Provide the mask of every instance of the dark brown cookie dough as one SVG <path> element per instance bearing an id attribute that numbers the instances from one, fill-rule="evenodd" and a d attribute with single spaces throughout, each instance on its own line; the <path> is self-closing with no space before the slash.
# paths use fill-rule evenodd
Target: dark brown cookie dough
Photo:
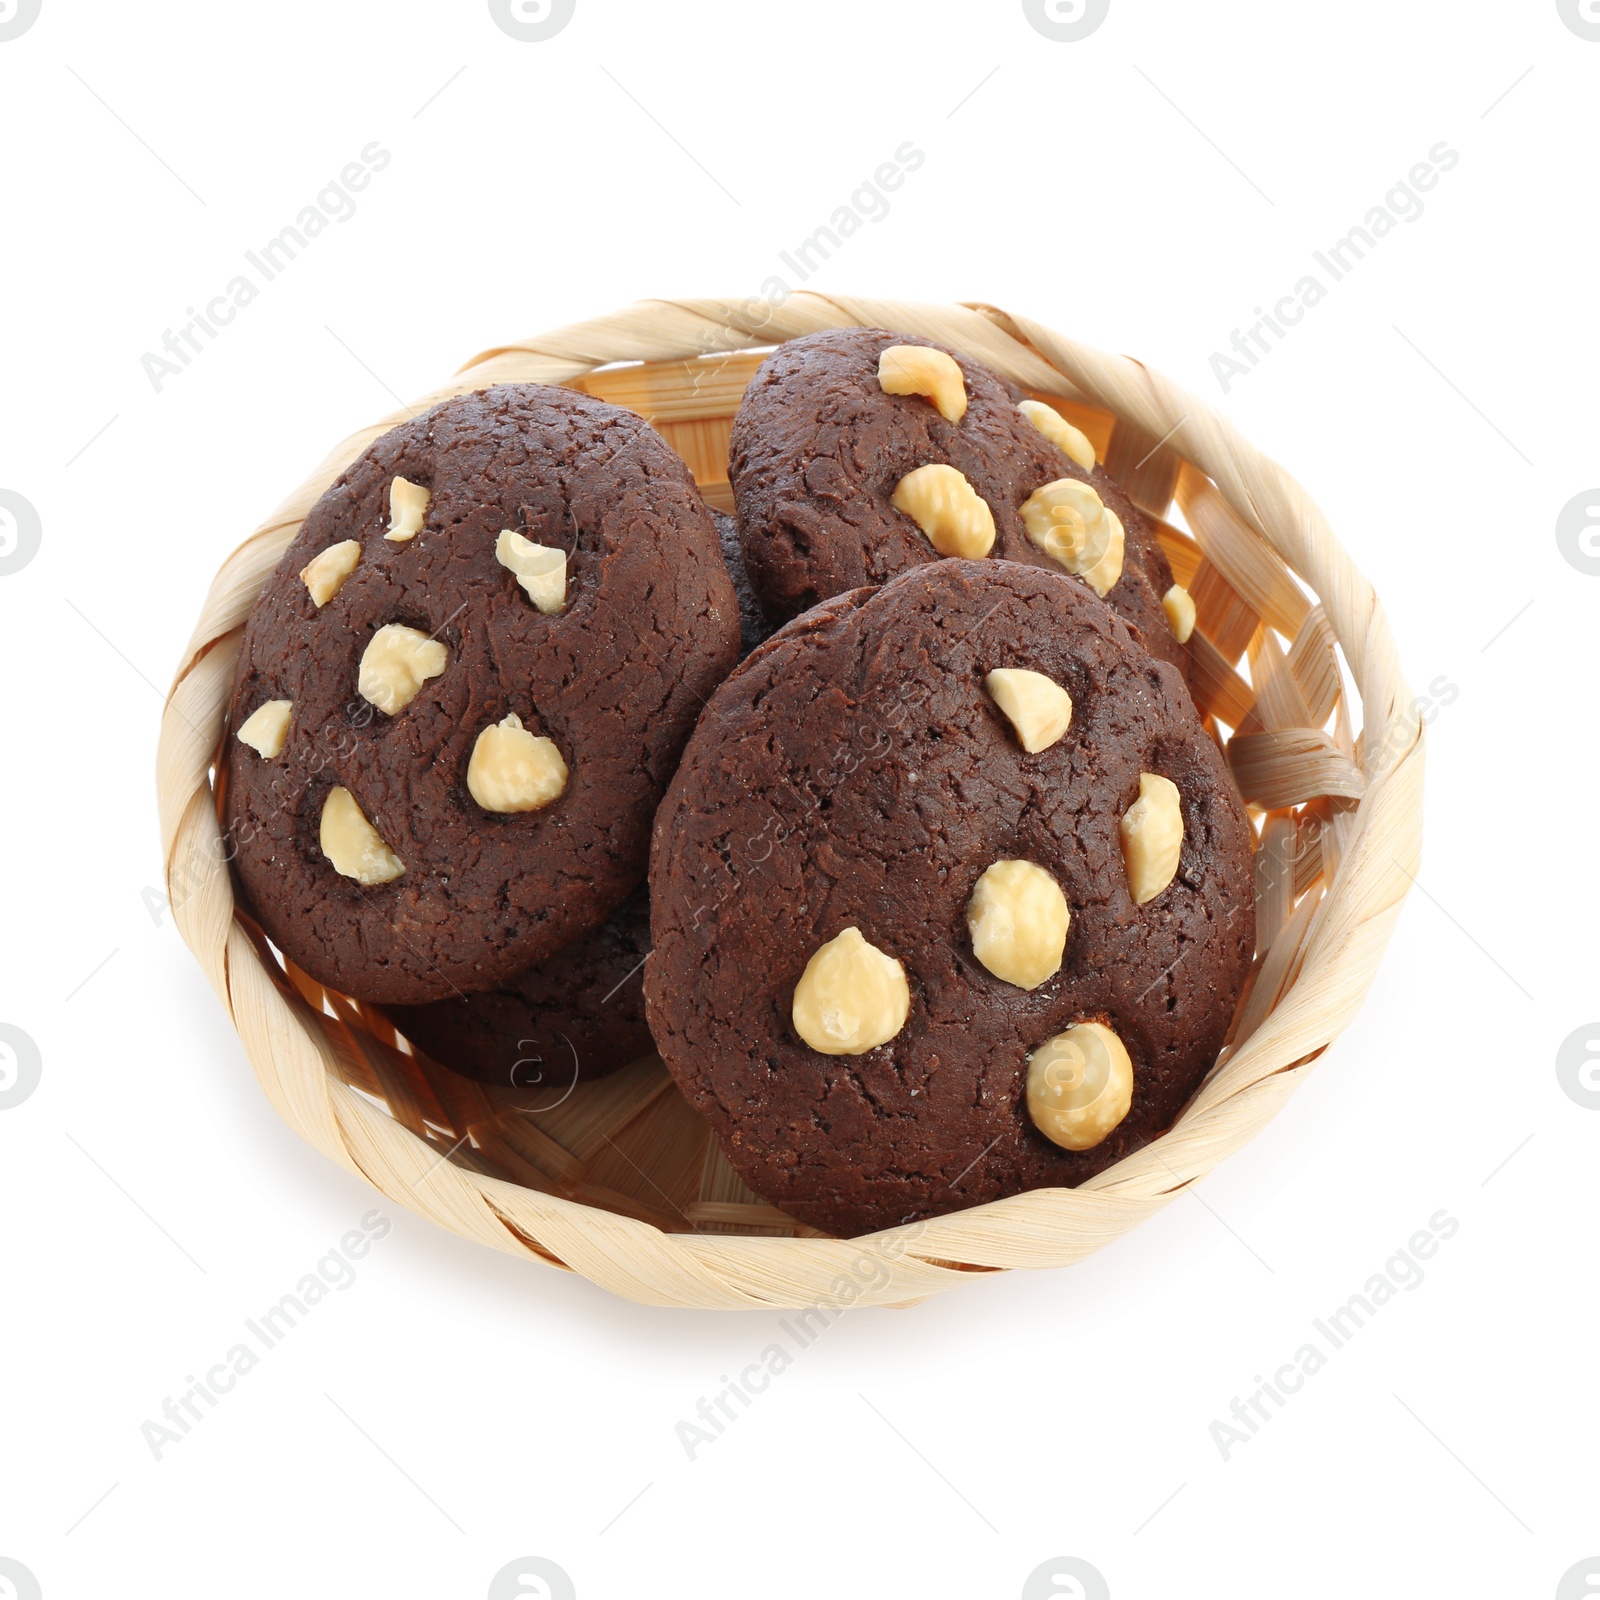
<path id="1" fill-rule="evenodd" d="M 703 699 L 737 659 L 739 615 L 712 521 L 683 462 L 638 416 L 562 388 L 501 386 L 455 399 L 381 437 L 316 504 L 268 583 L 245 628 L 230 706 L 234 735 L 268 702 L 293 702 L 282 752 L 265 756 L 236 736 L 227 739 L 225 820 L 241 886 L 271 938 L 311 975 L 361 999 L 409 1005 L 487 989 L 553 954 L 601 922 L 642 880 L 651 818 Z M 528 738 L 552 741 L 566 769 L 564 788 L 538 810 L 485 809 L 467 783 L 478 739 L 513 714 Z M 391 624 L 412 630 L 424 650 L 445 646 L 443 667 L 389 715 L 361 693 L 363 657 L 377 634 Z M 337 870 L 321 848 L 324 806 L 343 789 L 404 870 L 390 882 L 360 881 Z M 496 553 L 502 530 L 567 555 L 564 605 L 546 615 Z M 320 608 L 300 574 L 314 558 L 341 544 L 359 558 Z M 429 491 L 419 532 L 403 542 L 388 539 L 399 478 Z"/>
<path id="2" fill-rule="evenodd" d="M 387 1007 L 386 1015 L 405 1036 L 437 1062 L 475 1080 L 504 1087 L 562 1090 L 575 1083 L 600 1078 L 654 1050 L 645 1020 L 641 970 L 650 945 L 648 893 L 641 889 L 627 899 L 604 923 L 547 960 L 486 992 L 415 1007 Z"/>
<path id="3" fill-rule="evenodd" d="M 1253 954 L 1252 835 L 1245 811 L 1175 669 L 1144 654 L 1126 625 L 1080 582 L 1009 562 L 941 560 L 824 603 L 769 638 L 710 698 L 656 820 L 651 873 L 654 949 L 645 969 L 648 1016 L 661 1054 L 748 1184 L 804 1223 L 849 1235 L 1046 1186 L 1075 1186 L 1165 1131 L 1216 1059 Z M 860 1054 L 824 1054 L 802 1042 L 792 1016 L 795 989 L 816 951 L 851 927 L 905 968 L 910 1012 L 892 1039 Z M 1122 1039 L 1133 1066 L 1132 1108 L 1102 1143 L 1075 1153 L 1046 1140 L 1024 1103 L 1029 1054 L 1072 1023 L 1101 1021 Z M 1032 990 L 1004 981 L 978 961 L 965 919 L 977 879 L 997 860 L 1035 863 L 1059 884 L 1071 916 L 1061 968 Z M 1157 773 L 1178 785 L 1184 834 L 1176 877 L 1143 906 L 1133 900 L 1118 825 L 1141 792 L 1141 773 Z M 1058 741 L 1030 755 L 984 684 L 997 667 L 1038 671 L 1071 694 L 1071 723 Z"/>
<path id="4" fill-rule="evenodd" d="M 885 394 L 877 374 L 884 349 L 901 344 L 946 349 L 931 341 L 879 329 L 828 330 L 795 339 L 773 352 L 750 383 L 731 429 L 729 470 L 751 580 L 769 616 L 784 620 L 825 599 L 860 586 L 881 584 L 908 568 L 940 558 L 917 524 L 891 504 L 899 480 L 921 465 L 943 462 L 959 470 L 994 513 L 995 539 L 990 556 L 1059 572 L 1063 570 L 1029 539 L 1019 508 L 1041 486 L 1066 477 L 1089 483 L 1124 525 L 1125 550 L 1122 574 L 1104 599 L 1141 634 L 1147 651 L 1187 672 L 1188 650 L 1175 639 L 1161 602 L 1174 579 L 1152 526 L 1103 468 L 1086 471 L 1050 442 L 1017 408 L 1023 395 L 984 366 L 950 349 L 966 380 L 968 408 L 959 422 L 948 421 L 926 397 Z"/>
<path id="5" fill-rule="evenodd" d="M 740 642 L 741 656 L 746 655 L 774 631 L 774 624 L 768 619 L 749 578 L 736 520 L 724 512 L 713 510 L 712 514 L 717 530 L 724 557 L 737 599 L 740 618 Z"/>

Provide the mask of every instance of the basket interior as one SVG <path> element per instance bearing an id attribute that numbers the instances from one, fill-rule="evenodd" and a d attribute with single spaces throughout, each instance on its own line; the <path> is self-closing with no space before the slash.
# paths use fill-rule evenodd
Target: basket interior
<path id="1" fill-rule="evenodd" d="M 1353 688 L 1323 610 L 1299 578 L 1234 512 L 1209 479 L 1167 444 L 1102 410 L 1062 396 L 1035 392 L 1088 435 L 1105 467 L 1155 523 L 1177 580 L 1190 591 L 1196 606 L 1194 694 L 1209 730 L 1227 756 L 1256 828 L 1257 956 L 1220 1065 L 1260 1025 L 1295 978 L 1327 886 L 1333 881 L 1365 784 L 1352 717 Z M 307 1002 L 317 1017 L 345 1081 L 450 1162 L 478 1173 L 683 1233 L 822 1238 L 759 1199 L 743 1184 L 654 1054 L 594 1083 L 523 1089 L 489 1087 L 456 1075 L 416 1050 L 378 1013 L 320 984 L 286 961 L 242 910 L 235 913 L 275 980 Z M 731 512 L 727 437 L 742 395 L 765 351 L 601 368 L 569 385 L 646 417 L 685 459 L 710 505 Z"/>

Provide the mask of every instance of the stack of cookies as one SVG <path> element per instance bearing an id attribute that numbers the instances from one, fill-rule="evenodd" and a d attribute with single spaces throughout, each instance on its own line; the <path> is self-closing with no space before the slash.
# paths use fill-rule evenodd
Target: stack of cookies
<path id="1" fill-rule="evenodd" d="M 813 334 L 778 348 L 751 382 L 731 434 L 729 472 L 738 518 L 711 513 L 683 462 L 639 416 L 565 389 L 504 385 L 452 400 L 381 437 L 317 503 L 251 613 L 233 685 L 224 806 L 241 896 L 284 955 L 327 986 L 381 1008 L 428 1057 L 480 1081 L 514 1087 L 583 1083 L 656 1050 L 744 1183 L 806 1227 L 849 1236 L 1039 1188 L 1080 1184 L 1168 1129 L 1218 1057 L 1255 949 L 1251 823 L 1185 685 L 1194 607 L 1173 577 L 1151 524 L 1105 473 L 1083 433 L 961 353 L 880 329 Z"/>

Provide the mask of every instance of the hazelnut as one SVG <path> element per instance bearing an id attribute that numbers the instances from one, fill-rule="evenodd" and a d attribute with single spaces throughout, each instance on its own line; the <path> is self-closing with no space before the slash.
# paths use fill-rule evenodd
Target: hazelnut
<path id="1" fill-rule="evenodd" d="M 895 508 L 913 519 L 941 556 L 975 558 L 986 556 L 995 542 L 995 527 L 992 511 L 960 471 L 946 464 L 928 464 L 915 469 L 900 480 L 891 498 Z"/>
<path id="2" fill-rule="evenodd" d="M 986 674 L 985 687 L 996 704 L 1010 720 L 1025 751 L 1037 754 L 1055 743 L 1066 733 L 1072 714 L 1072 701 L 1066 690 L 1045 675 L 1028 669 L 1000 668 Z"/>
<path id="3" fill-rule="evenodd" d="M 324 855 L 339 873 L 365 885 L 376 885 L 393 881 L 405 872 L 405 866 L 372 826 L 349 790 L 336 785 L 328 794 L 320 818 L 320 846 Z"/>
<path id="4" fill-rule="evenodd" d="M 292 714 L 292 700 L 271 700 L 264 703 L 239 726 L 236 737 L 254 749 L 264 758 L 273 759 L 280 755 L 285 744 Z"/>
<path id="5" fill-rule="evenodd" d="M 1118 1036 L 1102 1023 L 1086 1022 L 1069 1026 L 1030 1054 L 1026 1082 L 1027 1109 L 1036 1128 L 1054 1143 L 1068 1150 L 1083 1151 L 1098 1145 L 1126 1117 L 1132 1100 L 1133 1070 L 1127 1050 Z"/>
<path id="6" fill-rule="evenodd" d="M 1173 635 L 1180 644 L 1187 643 L 1193 633 L 1196 621 L 1196 607 L 1191 595 L 1184 587 L 1174 583 L 1163 596 L 1162 602 Z"/>
<path id="7" fill-rule="evenodd" d="M 901 345 L 886 348 L 879 358 L 878 379 L 883 392 L 892 395 L 921 395 L 929 398 L 943 417 L 953 423 L 961 421 L 968 404 L 964 376 L 958 363 L 946 352 L 926 346 Z"/>
<path id="8" fill-rule="evenodd" d="M 1035 863 L 1018 860 L 1000 860 L 989 866 L 978 880 L 968 904 L 966 915 L 974 952 L 985 968 L 1002 981 L 1030 990 L 1044 983 L 1060 969 L 1071 917 L 1064 894 L 1053 876 Z"/>
<path id="9" fill-rule="evenodd" d="M 311 560 L 299 575 L 306 586 L 315 605 L 319 609 L 336 594 L 359 561 L 361 547 L 358 541 L 346 540 L 328 547 Z"/>
<path id="10" fill-rule="evenodd" d="M 1092 486 L 1077 479 L 1064 478 L 1039 488 L 1020 508 L 1029 537 L 1037 547 L 1071 573 L 1085 578 L 1102 598 L 1116 583 L 1122 574 L 1124 551 L 1124 530 L 1120 519 L 1106 506 Z"/>
<path id="11" fill-rule="evenodd" d="M 496 544 L 496 560 L 515 575 L 529 598 L 542 614 L 552 614 L 560 611 L 565 604 L 567 555 L 563 550 L 538 544 L 509 529 L 500 531 Z"/>
<path id="12" fill-rule="evenodd" d="M 409 704 L 426 681 L 443 673 L 448 663 L 448 651 L 443 644 L 418 630 L 399 624 L 387 624 L 376 631 L 363 654 L 358 673 L 358 690 L 363 697 L 387 715 L 394 716 Z"/>
<path id="13" fill-rule="evenodd" d="M 1136 904 L 1142 905 L 1160 895 L 1171 884 L 1179 865 L 1184 834 L 1180 792 L 1175 784 L 1164 776 L 1141 772 L 1139 796 L 1121 819 L 1120 828 L 1122 848 L 1130 889 Z"/>
<path id="14" fill-rule="evenodd" d="M 908 1019 L 910 1001 L 909 988 L 902 964 L 865 940 L 857 928 L 851 925 L 812 955 L 793 994 L 792 1017 L 797 1034 L 812 1048 L 826 1055 L 862 1054 L 895 1037 Z"/>
<path id="15" fill-rule="evenodd" d="M 1047 404 L 1032 399 L 1021 402 L 1018 408 L 1031 424 L 1052 443 L 1083 469 L 1092 471 L 1097 463 L 1094 449 L 1087 436 Z"/>
<path id="16" fill-rule="evenodd" d="M 513 813 L 537 810 L 553 802 L 564 790 L 570 772 L 554 741 L 525 730 L 519 717 L 513 713 L 479 733 L 468 764 L 467 785 L 474 800 L 488 812 Z"/>
<path id="17" fill-rule="evenodd" d="M 384 536 L 388 541 L 399 542 L 409 541 L 421 529 L 431 498 L 430 489 L 397 476 L 392 480 L 390 492 L 390 525 Z"/>

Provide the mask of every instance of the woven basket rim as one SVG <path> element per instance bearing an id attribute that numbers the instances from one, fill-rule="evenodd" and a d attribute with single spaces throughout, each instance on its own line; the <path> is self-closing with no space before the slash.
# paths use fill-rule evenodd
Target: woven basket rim
<path id="1" fill-rule="evenodd" d="M 911 1302 L 987 1271 L 1068 1264 L 1111 1241 L 1166 1204 L 1265 1126 L 1362 1003 L 1420 859 L 1422 728 L 1381 604 L 1303 488 L 1207 406 L 1135 359 L 1101 352 L 986 303 L 923 304 L 801 293 L 780 304 L 750 299 L 651 300 L 474 356 L 448 384 L 347 439 L 222 563 L 178 669 L 163 715 L 157 764 L 164 867 L 176 923 L 225 1006 L 269 1100 L 301 1136 L 394 1201 L 467 1238 L 524 1258 L 567 1267 L 628 1298 L 668 1306 L 745 1308 Z M 683 363 L 685 373 L 810 332 L 848 326 L 882 326 L 957 347 L 1027 389 L 1103 411 L 1211 481 L 1234 534 L 1259 541 L 1316 598 L 1362 703 L 1363 729 L 1349 756 L 1361 791 L 1342 804 L 1339 865 L 1298 928 L 1294 967 L 1247 1037 L 1225 1058 L 1169 1132 L 1077 1189 L 1041 1189 L 854 1240 L 667 1233 L 645 1221 L 458 1166 L 347 1083 L 318 1016 L 273 973 L 233 900 L 211 784 L 241 627 L 267 575 L 324 488 L 377 437 L 420 410 L 500 381 L 571 384 L 622 365 Z"/>

